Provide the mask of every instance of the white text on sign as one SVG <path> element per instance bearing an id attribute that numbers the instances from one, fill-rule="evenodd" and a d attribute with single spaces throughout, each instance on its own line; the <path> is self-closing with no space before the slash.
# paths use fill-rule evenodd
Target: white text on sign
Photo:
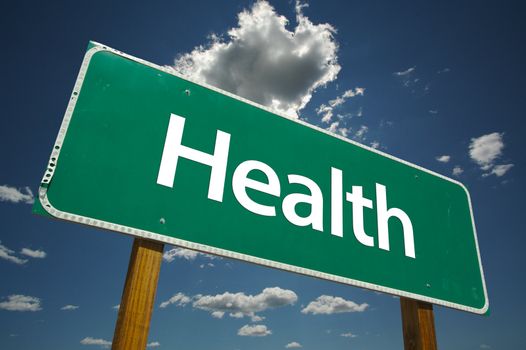
<path id="1" fill-rule="evenodd" d="M 218 130 L 216 134 L 214 153 L 210 154 L 182 145 L 182 139 L 185 123 L 185 118 L 171 113 L 157 180 L 157 184 L 172 188 L 174 184 L 178 160 L 181 157 L 209 166 L 211 170 L 208 193 L 208 198 L 222 203 L 225 184 L 231 134 Z M 249 197 L 246 190 L 248 188 L 276 197 L 281 197 L 281 185 L 277 174 L 268 164 L 255 160 L 247 160 L 237 165 L 232 178 L 232 188 L 237 201 L 246 209 L 258 215 L 267 216 L 276 216 L 276 207 L 259 203 Z M 343 192 L 343 171 L 331 166 L 331 234 L 340 237 L 344 236 L 343 221 L 343 209 L 344 199 L 352 204 L 352 228 L 356 240 L 366 246 L 375 247 L 374 236 L 366 233 L 364 225 L 364 209 L 376 209 L 373 201 L 363 196 L 363 186 L 352 186 L 351 192 Z M 309 226 L 318 231 L 324 232 L 323 211 L 323 197 L 321 189 L 312 179 L 298 174 L 287 174 L 288 183 L 303 185 L 310 191 L 310 195 L 301 193 L 289 193 L 282 200 L 282 210 L 285 217 L 291 224 L 298 226 Z M 390 251 L 388 220 L 396 217 L 401 223 L 403 228 L 404 248 L 406 257 L 415 258 L 413 227 L 409 217 L 401 208 L 387 208 L 387 187 L 376 182 L 376 203 L 378 248 Z M 295 209 L 299 203 L 309 204 L 311 209 L 309 216 L 300 216 Z M 249 173 L 255 169 L 265 174 L 267 181 L 263 182 L 249 178 Z"/>

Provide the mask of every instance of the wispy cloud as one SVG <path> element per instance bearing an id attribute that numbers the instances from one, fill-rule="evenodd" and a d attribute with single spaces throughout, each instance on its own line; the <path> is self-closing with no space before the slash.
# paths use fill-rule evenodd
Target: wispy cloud
<path id="1" fill-rule="evenodd" d="M 159 347 L 161 344 L 159 342 L 155 341 L 153 342 L 151 342 L 147 344 L 147 348 L 152 348 Z"/>
<path id="2" fill-rule="evenodd" d="M 28 259 L 22 259 L 14 255 L 15 253 L 14 251 L 1 244 L 1 240 L 0 242 L 0 259 L 3 259 L 19 265 L 23 265 L 23 264 L 27 263 Z"/>
<path id="3" fill-rule="evenodd" d="M 485 172 L 483 176 L 495 175 L 499 177 L 504 175 L 515 165 L 510 163 L 497 165 L 496 162 L 502 155 L 505 146 L 503 140 L 504 133 L 493 132 L 476 138 L 472 138 L 469 147 L 469 154 L 472 160 Z"/>
<path id="4" fill-rule="evenodd" d="M 21 250 L 21 254 L 24 255 L 28 256 L 32 258 L 44 258 L 48 255 L 47 254 L 45 251 L 41 250 L 33 250 L 29 248 L 24 248 Z"/>
<path id="5" fill-rule="evenodd" d="M 65 311 L 71 311 L 76 310 L 80 307 L 76 305 L 72 305 L 68 304 L 69 305 L 66 305 L 60 308 L 60 310 Z"/>
<path id="6" fill-rule="evenodd" d="M 491 170 L 489 173 L 483 174 L 483 176 L 495 175 L 498 177 L 500 177 L 504 175 L 513 167 L 514 167 L 514 164 L 503 164 L 501 165 L 495 165 Z"/>
<path id="7" fill-rule="evenodd" d="M 460 166 L 458 166 L 458 165 L 453 168 L 452 173 L 455 176 L 460 176 L 464 171 L 461 166 L 460 168 Z"/>
<path id="8" fill-rule="evenodd" d="M 99 346 L 103 348 L 109 348 L 112 344 L 112 342 L 99 338 L 86 337 L 80 341 L 80 344 L 85 345 L 94 345 Z"/>
<path id="9" fill-rule="evenodd" d="M 348 338 L 354 338 L 358 336 L 350 332 L 346 332 L 348 333 L 344 333 L 340 334 L 340 336 Z"/>
<path id="10" fill-rule="evenodd" d="M 302 348 L 302 345 L 300 343 L 293 341 L 295 342 L 288 343 L 286 346 L 285 344 L 285 348 L 290 349 Z"/>
<path id="11" fill-rule="evenodd" d="M 335 80 L 341 68 L 337 58 L 338 45 L 334 38 L 335 29 L 329 24 L 314 24 L 303 12 L 304 5 L 297 2 L 295 8 L 297 25 L 290 30 L 286 28 L 290 21 L 285 17 L 276 13 L 275 9 L 266 1 L 256 1 L 251 8 L 238 14 L 238 25 L 228 31 L 226 37 L 211 34 L 209 42 L 176 59 L 174 68 L 183 74 L 219 87 L 248 99 L 294 116 L 309 102 L 315 89 Z"/>
<path id="12" fill-rule="evenodd" d="M 365 90 L 364 88 L 356 87 L 354 90 L 352 89 L 346 91 L 341 95 L 330 101 L 326 104 L 322 104 L 316 109 L 316 113 L 322 117 L 321 121 L 324 123 L 330 123 L 333 117 L 334 109 L 339 106 L 343 105 L 348 99 L 357 96 L 363 96 Z M 361 110 L 359 111 L 360 115 L 361 115 Z"/>
<path id="13" fill-rule="evenodd" d="M 26 186 L 22 189 L 19 189 L 5 185 L 0 185 L 0 201 L 3 201 L 15 203 L 21 203 L 34 204 L 34 197 L 33 193 L 30 188 Z"/>
<path id="14" fill-rule="evenodd" d="M 415 66 L 408 68 L 408 69 L 392 73 L 394 74 L 392 75 L 398 76 L 405 77 L 410 75 L 415 71 L 416 67 L 417 66 Z"/>
<path id="15" fill-rule="evenodd" d="M 159 306 L 161 308 L 165 308 L 170 305 L 172 304 L 176 304 L 178 306 L 183 306 L 191 302 L 191 298 L 182 293 L 178 293 L 174 295 L 171 298 L 166 301 L 162 302 Z"/>
<path id="16" fill-rule="evenodd" d="M 268 329 L 266 325 L 245 325 L 238 330 L 238 335 L 240 336 L 244 336 L 261 337 L 266 336 L 272 334 L 272 331 Z"/>
<path id="17" fill-rule="evenodd" d="M 167 262 L 173 262 L 176 258 L 180 258 L 186 260 L 192 261 L 199 257 L 204 257 L 210 259 L 221 259 L 215 256 L 203 253 L 198 252 L 193 250 L 177 247 L 166 251 L 163 255 L 163 260 Z"/>
<path id="18" fill-rule="evenodd" d="M 30 296 L 20 295 L 9 295 L 6 301 L 0 302 L 0 309 L 11 311 L 17 311 L 24 312 L 28 311 L 33 312 L 42 310 L 40 298 Z"/>
<path id="19" fill-rule="evenodd" d="M 366 303 L 358 304 L 352 301 L 346 300 L 340 297 L 337 297 L 325 295 L 322 295 L 315 300 L 310 302 L 306 307 L 301 310 L 302 313 L 306 314 L 310 313 L 315 315 L 320 314 L 333 314 L 337 313 L 358 312 L 363 312 L 370 306 Z"/>
<path id="20" fill-rule="evenodd" d="M 374 149 L 379 149 L 381 145 L 380 144 L 378 141 L 375 141 L 371 142 L 370 146 Z"/>

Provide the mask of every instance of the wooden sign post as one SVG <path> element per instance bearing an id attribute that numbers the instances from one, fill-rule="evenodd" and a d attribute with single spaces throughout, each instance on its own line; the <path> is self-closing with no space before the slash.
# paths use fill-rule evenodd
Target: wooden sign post
<path id="1" fill-rule="evenodd" d="M 436 350 L 437 346 L 434 321 L 433 308 L 432 304 L 401 297 L 400 299 L 401 309 L 404 346 L 404 350 Z"/>
<path id="2" fill-rule="evenodd" d="M 164 246 L 164 244 L 143 239 L 135 238 L 134 241 L 124 288 L 121 300 L 112 346 L 112 350 L 141 350 L 146 349 L 151 316 L 157 287 Z"/>

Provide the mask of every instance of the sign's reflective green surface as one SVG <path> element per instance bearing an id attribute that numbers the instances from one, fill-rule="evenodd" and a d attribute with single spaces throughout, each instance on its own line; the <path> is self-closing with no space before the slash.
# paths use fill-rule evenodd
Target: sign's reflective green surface
<path id="1" fill-rule="evenodd" d="M 420 168 L 270 112 L 253 104 L 178 77 L 167 70 L 94 44 L 87 54 L 40 190 L 40 202 L 35 210 L 61 218 L 320 277 L 484 314 L 488 305 L 468 195 L 460 184 Z"/>

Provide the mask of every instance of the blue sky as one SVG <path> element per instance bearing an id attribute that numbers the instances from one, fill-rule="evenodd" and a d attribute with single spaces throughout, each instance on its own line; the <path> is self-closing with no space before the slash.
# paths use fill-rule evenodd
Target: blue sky
<path id="1" fill-rule="evenodd" d="M 302 47 L 296 39 L 276 47 L 280 14 L 289 20 L 284 30 L 294 32 L 298 25 L 297 10 L 306 22 L 309 65 L 306 72 L 313 77 L 272 94 L 281 86 L 279 80 L 267 82 L 268 95 L 258 95 L 250 80 L 238 85 L 216 73 L 233 62 L 207 49 L 226 42 L 236 49 L 236 41 L 226 33 L 234 28 L 238 36 L 257 44 L 250 29 L 258 13 L 253 1 L 205 2 L 94 2 L 8 3 L 1 12 L 2 42 L 2 104 L 0 200 L 0 347 L 7 349 L 102 349 L 111 341 L 132 242 L 132 237 L 33 216 L 30 204 L 42 175 L 89 39 L 161 65 L 169 65 L 265 103 L 274 99 L 281 101 L 280 109 L 294 112 L 300 118 L 442 174 L 460 179 L 470 190 L 492 312 L 488 318 L 436 306 L 435 317 L 439 347 L 445 349 L 489 349 L 526 348 L 523 291 L 526 287 L 524 246 L 526 242 L 521 216 L 525 208 L 523 133 L 525 104 L 525 5 L 520 2 L 459 2 L 373 1 L 361 2 L 311 1 L 299 10 L 291 1 L 271 2 L 261 24 L 277 31 L 260 49 L 291 51 Z M 179 252 L 163 263 L 148 343 L 155 349 L 282 349 L 295 342 L 305 349 L 403 349 L 398 298 L 227 259 Z M 218 305 L 228 299 L 246 302 L 237 315 L 220 315 Z M 267 75 L 264 54 L 259 66 L 236 70 L 257 81 Z M 330 296 L 333 307 L 318 313 L 303 311 L 321 296 Z M 215 70 L 201 71 L 191 63 L 212 56 L 219 67 Z M 273 304 L 265 298 L 270 292 L 282 295 L 281 303 Z M 250 48 L 236 51 L 236 59 L 251 53 Z M 238 14 L 245 10 L 247 24 L 238 23 Z M 163 308 L 159 306 L 182 292 Z"/>

